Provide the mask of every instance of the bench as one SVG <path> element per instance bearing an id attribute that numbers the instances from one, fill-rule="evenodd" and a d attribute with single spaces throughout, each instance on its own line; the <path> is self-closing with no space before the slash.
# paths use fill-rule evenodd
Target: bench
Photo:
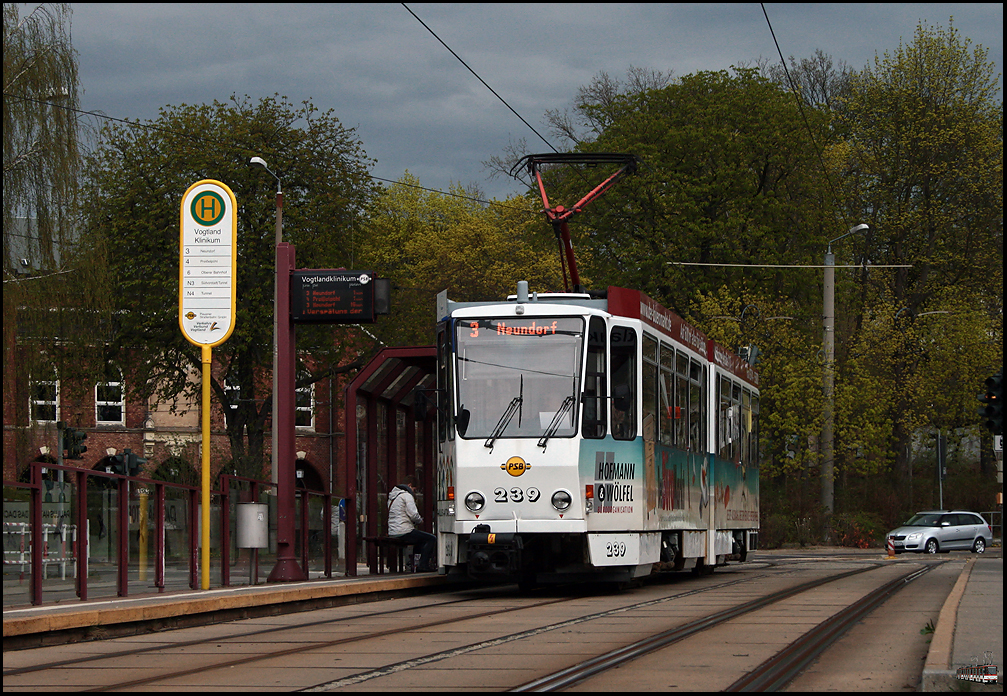
<path id="1" fill-rule="evenodd" d="M 362 539 L 373 546 L 376 552 L 376 567 L 371 565 L 370 570 L 372 574 L 384 574 L 386 566 L 390 573 L 405 572 L 406 565 L 403 558 L 403 554 L 414 545 L 410 542 L 406 542 L 399 538 L 384 536 L 366 536 Z"/>

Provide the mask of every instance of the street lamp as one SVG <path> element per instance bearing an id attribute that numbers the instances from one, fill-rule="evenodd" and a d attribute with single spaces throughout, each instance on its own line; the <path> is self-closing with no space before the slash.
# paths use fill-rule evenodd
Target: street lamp
<path id="1" fill-rule="evenodd" d="M 289 311 L 289 273 L 294 264 L 294 248 L 282 241 L 282 191 L 280 177 L 270 170 L 262 158 L 253 156 L 248 163 L 251 167 L 263 169 L 277 180 L 275 241 L 276 253 L 274 291 L 273 382 L 272 406 L 273 424 L 271 431 L 272 452 L 271 459 L 271 480 L 277 482 L 277 561 L 267 581 L 305 580 L 305 576 L 294 555 L 295 535 L 294 509 L 296 504 L 293 483 L 293 463 L 288 455 L 293 453 L 294 437 L 293 394 L 294 390 L 293 347 L 293 334 Z M 281 390 L 285 397 L 281 405 Z"/>
<path id="2" fill-rule="evenodd" d="M 277 457 L 278 447 L 277 442 L 276 415 L 278 411 L 277 384 L 278 367 L 277 363 L 278 347 L 277 341 L 278 333 L 278 320 L 279 314 L 277 305 L 278 297 L 278 272 L 274 277 L 274 309 L 273 354 L 272 410 L 274 427 L 271 428 L 271 481 L 278 481 L 278 470 Z M 275 227 L 275 244 L 279 245 L 282 241 L 282 215 L 283 197 L 280 177 L 270 170 L 263 158 L 257 156 L 251 158 L 249 162 L 250 167 L 264 170 L 277 181 Z"/>
<path id="3" fill-rule="evenodd" d="M 835 311 L 834 307 L 835 295 L 835 258 L 832 252 L 832 244 L 852 234 L 869 229 L 868 224 L 860 224 L 849 229 L 847 233 L 829 241 L 824 263 L 823 306 L 823 322 L 824 326 L 823 345 L 825 360 L 823 375 L 823 393 L 824 399 L 822 437 L 821 502 L 826 514 L 826 536 L 828 528 L 828 519 L 834 509 L 834 395 Z"/>

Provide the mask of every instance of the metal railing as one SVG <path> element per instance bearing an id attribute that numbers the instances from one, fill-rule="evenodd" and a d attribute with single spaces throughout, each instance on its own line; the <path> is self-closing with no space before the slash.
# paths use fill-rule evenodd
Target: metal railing
<path id="1" fill-rule="evenodd" d="M 199 487 L 79 468 L 33 462 L 30 483 L 4 481 L 3 572 L 4 607 L 78 598 L 83 601 L 90 598 L 199 588 L 200 502 Z M 259 583 L 259 564 L 275 561 L 276 506 L 273 483 L 222 474 L 218 490 L 211 491 L 211 586 Z M 297 555 L 308 578 L 330 577 L 344 561 L 335 554 L 332 495 L 323 492 L 298 489 Z M 266 538 L 255 548 L 237 545 L 242 533 L 237 509 L 245 502 L 259 505 Z"/>

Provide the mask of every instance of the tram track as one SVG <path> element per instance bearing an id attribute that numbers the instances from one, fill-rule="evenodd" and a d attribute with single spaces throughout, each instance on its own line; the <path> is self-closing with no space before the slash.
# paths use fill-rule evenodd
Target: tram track
<path id="1" fill-rule="evenodd" d="M 832 617 L 821 623 L 812 630 L 727 688 L 728 692 L 769 691 L 780 690 L 856 623 L 872 612 L 893 594 L 935 567 L 927 565 L 893 580 L 872 592 Z"/>
<path id="2" fill-rule="evenodd" d="M 543 692 L 560 691 L 585 681 L 598 674 L 624 665 L 636 659 L 741 616 L 823 585 L 878 568 L 874 566 L 846 572 L 829 578 L 810 581 L 700 619 L 596 657 L 552 674 L 541 677 L 511 690 L 515 692 Z M 802 670 L 858 621 L 874 610 L 891 595 L 933 568 L 928 565 L 905 574 L 885 584 L 821 623 L 724 690 L 732 692 L 763 691 L 775 691 L 781 689 Z"/>
<path id="3" fill-rule="evenodd" d="M 228 660 L 210 665 L 190 668 L 117 683 L 93 689 L 85 689 L 84 692 L 129 689 L 169 679 L 174 679 L 212 670 L 236 667 L 263 660 L 294 655 L 304 652 L 402 633 L 401 627 L 379 631 L 373 631 L 364 635 L 345 637 L 328 641 L 317 642 L 278 651 L 269 651 L 259 654 Z M 170 646 L 172 647 L 200 645 L 210 642 L 218 643 L 283 631 L 291 631 L 291 626 L 277 627 L 209 640 L 196 640 Z M 477 619 L 521 610 L 541 607 L 570 600 L 566 598 L 557 598 L 529 605 L 479 612 L 461 618 L 466 619 Z M 410 630 L 428 629 L 459 621 L 458 616 L 410 625 Z M 443 603 L 426 605 L 431 608 L 438 608 L 480 600 L 474 599 L 463 599 Z M 347 620 L 338 619 L 300 624 L 297 628 L 309 626 L 317 627 Z M 418 607 L 412 606 L 388 612 L 374 612 L 379 616 L 417 611 Z M 164 646 L 158 646 L 153 648 L 121 652 L 114 657 L 155 651 Z M 61 666 L 76 665 L 90 661 L 86 658 L 65 661 Z M 101 655 L 102 660 L 108 659 L 109 655 Z M 362 617 L 351 617 L 356 621 Z M 8 676 L 8 672 L 4 670 L 4 677 Z"/>
<path id="4" fill-rule="evenodd" d="M 4 668 L 2 673 L 4 677 L 14 676 L 47 670 L 84 664 L 96 658 L 90 657 L 79 657 L 48 662 L 32 666 L 8 669 Z M 428 604 L 385 611 L 373 612 L 352 617 L 358 619 L 382 617 L 429 608 L 435 608 L 477 600 L 472 599 L 459 599 L 446 602 L 432 602 Z M 165 647 L 161 645 L 152 645 L 141 648 L 135 648 L 102 654 L 100 659 L 118 659 L 132 657 L 161 650 Z M 276 626 L 227 635 L 223 640 L 231 640 L 256 637 L 290 630 L 290 626 Z M 299 624 L 300 628 L 323 626 L 346 620 L 346 618 L 311 621 Z M 183 648 L 201 645 L 208 641 L 205 639 L 195 639 L 171 644 L 171 648 Z"/>
<path id="5" fill-rule="evenodd" d="M 381 688 L 394 679 L 427 680 L 439 670 L 455 670 L 460 657 L 493 655 L 493 664 L 509 653 L 517 676 L 531 666 L 516 658 L 530 647 L 501 648 L 505 645 L 532 646 L 542 641 L 566 640 L 563 635 L 597 635 L 597 627 L 622 621 L 640 636 L 640 617 L 688 611 L 693 615 L 684 623 L 513 688 L 518 679 L 498 685 L 505 691 L 558 691 L 578 684 L 589 688 L 593 678 L 674 643 L 726 624 L 731 620 L 820 587 L 886 566 L 877 562 L 805 581 L 738 604 L 737 597 L 752 597 L 753 589 L 788 581 L 795 568 L 770 563 L 760 568 L 739 569 L 743 575 L 717 582 L 711 577 L 697 579 L 703 586 L 694 586 L 693 580 L 679 575 L 672 582 L 684 581 L 693 587 L 663 595 L 660 581 L 641 588 L 651 598 L 623 603 L 632 593 L 612 595 L 618 606 L 580 614 L 573 603 L 568 610 L 563 604 L 581 601 L 587 606 L 609 603 L 607 595 L 579 593 L 530 601 L 524 595 L 518 604 L 488 608 L 478 603 L 508 601 L 516 595 L 511 591 L 398 607 L 394 609 L 263 628 L 226 635 L 60 660 L 4 671 L 4 678 L 69 667 L 98 673 L 125 657 L 151 654 L 154 660 L 177 654 L 187 665 L 150 670 L 129 680 L 81 685 L 86 690 L 122 690 L 177 684 L 214 683 L 214 679 L 265 669 L 267 664 L 292 664 L 311 654 L 341 678 L 286 684 L 289 690 L 320 691 Z M 750 672 L 729 688 L 733 690 L 776 689 L 812 660 L 845 630 L 838 625 L 850 626 L 902 586 L 925 573 L 929 566 L 904 573 L 841 611 Z M 402 656 L 370 669 L 352 669 L 364 662 L 353 655 L 383 655 L 396 645 L 411 646 Z M 310 634 L 331 630 L 342 634 L 327 640 L 314 640 Z M 530 628 L 504 633 L 498 628 L 523 624 Z M 489 635 L 483 640 L 465 641 L 466 636 Z M 411 623 L 409 617 L 424 614 L 429 618 Z M 457 611 L 474 602 L 476 611 Z M 797 650 L 813 643 L 819 650 Z M 566 614 L 570 619 L 541 621 Z M 221 646 L 228 654 L 219 660 Z M 375 631 L 375 623 L 386 626 Z"/>
<path id="6" fill-rule="evenodd" d="M 583 595 L 577 594 L 509 607 L 454 616 L 377 631 L 367 631 L 361 634 L 325 641 L 317 641 L 282 650 L 269 650 L 253 655 L 160 673 L 83 690 L 90 691 L 125 690 L 215 670 L 221 670 L 341 645 L 346 645 L 408 632 L 440 627 L 465 621 L 536 609 L 581 599 Z M 86 668 L 97 663 L 118 660 L 159 652 L 168 649 L 173 650 L 259 638 L 272 634 L 312 628 L 316 629 L 343 623 L 386 618 L 399 614 L 414 614 L 425 609 L 436 609 L 506 597 L 507 592 L 494 595 L 462 598 L 445 602 L 433 602 L 418 606 L 411 605 L 393 610 L 299 623 L 295 626 L 276 626 L 206 639 L 197 639 L 162 645 L 156 645 L 52 661 L 24 667 L 17 667 L 3 670 L 4 678 L 67 668 Z M 761 576 L 753 576 L 674 594 L 659 601 L 665 601 L 720 589 L 743 582 L 756 581 Z M 650 601 L 602 613 L 609 614 L 655 603 Z M 551 625 L 538 632 L 553 630 L 561 626 Z M 586 618 L 567 622 L 563 625 L 583 622 Z M 516 636 L 509 640 L 514 640 L 524 636 Z M 367 679 L 378 674 L 370 674 Z"/>

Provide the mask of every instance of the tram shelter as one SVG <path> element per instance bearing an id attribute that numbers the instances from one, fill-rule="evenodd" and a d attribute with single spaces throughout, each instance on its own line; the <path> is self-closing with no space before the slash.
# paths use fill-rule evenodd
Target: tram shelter
<path id="1" fill-rule="evenodd" d="M 436 351 L 434 346 L 384 348 L 367 364 L 345 388 L 345 449 L 347 539 L 346 543 L 347 575 L 355 576 L 359 545 L 364 537 L 387 536 L 387 496 L 391 488 L 409 476 L 414 476 L 418 489 L 417 503 L 424 521 L 424 530 L 431 532 L 434 517 L 435 487 L 434 425 L 432 419 L 418 421 L 413 418 L 415 388 L 434 389 L 436 385 Z M 367 545 L 367 561 L 372 573 L 377 572 L 378 554 L 373 545 Z"/>

